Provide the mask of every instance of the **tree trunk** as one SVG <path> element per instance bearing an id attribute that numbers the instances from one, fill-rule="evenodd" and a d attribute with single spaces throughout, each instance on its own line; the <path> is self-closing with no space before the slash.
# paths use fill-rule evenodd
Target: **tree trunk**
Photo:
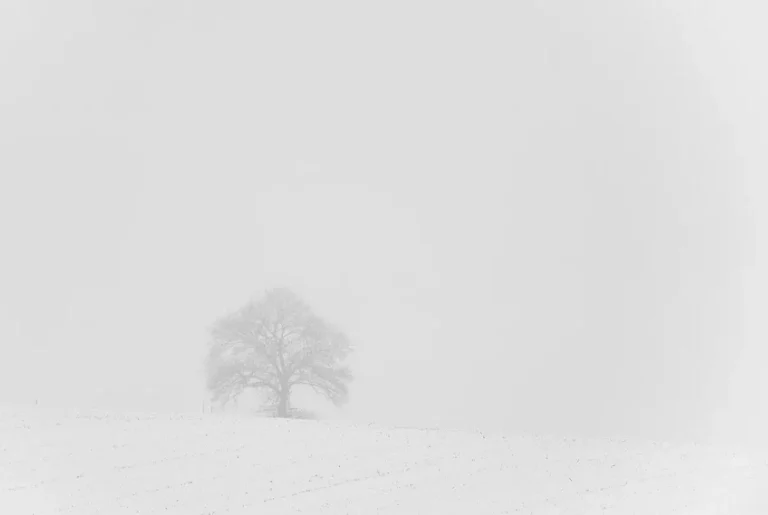
<path id="1" fill-rule="evenodd" d="M 283 387 L 279 394 L 279 398 L 277 408 L 277 416 L 280 418 L 288 418 L 289 407 L 290 389 Z"/>

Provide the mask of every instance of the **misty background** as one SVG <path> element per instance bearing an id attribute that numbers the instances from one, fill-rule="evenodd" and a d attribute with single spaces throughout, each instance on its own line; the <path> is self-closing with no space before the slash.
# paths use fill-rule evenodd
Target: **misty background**
<path id="1" fill-rule="evenodd" d="M 764 311 L 766 306 L 765 239 L 757 237 L 765 222 L 766 73 L 758 3 L 705 1 L 335 2 L 148 1 L 116 2 L 1 0 L 0 22 L 0 402 L 159 411 L 202 410 L 205 331 L 218 318 L 271 286 L 290 286 L 356 343 L 350 403 L 326 415 L 358 421 L 660 438 L 757 438 L 768 430 Z"/>

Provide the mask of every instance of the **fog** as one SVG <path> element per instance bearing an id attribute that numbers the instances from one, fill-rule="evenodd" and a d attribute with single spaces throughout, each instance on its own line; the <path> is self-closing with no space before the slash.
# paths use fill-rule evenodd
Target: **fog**
<path id="1" fill-rule="evenodd" d="M 757 438 L 768 429 L 764 316 L 765 306 L 764 226 L 766 78 L 763 72 L 758 3 L 617 1 L 312 3 L 204 1 L 69 2 L 4 0 L 0 8 L 0 393 L 3 402 L 135 410 L 201 410 L 205 396 L 202 371 L 207 329 L 217 318 L 274 286 L 290 286 L 356 344 L 350 402 L 339 411 L 319 404 L 329 417 L 407 425 L 446 425 L 603 436 L 626 435 L 647 438 Z"/>

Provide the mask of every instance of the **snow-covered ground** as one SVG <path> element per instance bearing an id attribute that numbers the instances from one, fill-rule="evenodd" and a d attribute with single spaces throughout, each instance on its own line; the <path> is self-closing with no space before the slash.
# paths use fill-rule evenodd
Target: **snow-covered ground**
<path id="1" fill-rule="evenodd" d="M 181 415 L 84 414 L 7 410 L 0 415 L 0 514 L 16 515 L 65 513 L 74 515 L 163 514 L 196 515 L 251 514 L 452 514 L 473 515 L 514 513 L 537 514 L 713 514 L 768 515 L 768 467 L 763 455 L 708 448 L 599 440 L 591 441 L 437 430 L 387 428 L 343 423 Z"/>

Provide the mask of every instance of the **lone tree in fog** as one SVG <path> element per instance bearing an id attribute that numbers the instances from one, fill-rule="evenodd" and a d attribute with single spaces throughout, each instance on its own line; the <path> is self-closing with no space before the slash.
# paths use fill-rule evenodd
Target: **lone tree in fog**
<path id="1" fill-rule="evenodd" d="M 263 298 L 251 301 L 237 311 L 216 321 L 210 329 L 210 346 L 206 361 L 207 387 L 214 401 L 224 405 L 250 389 L 267 394 L 268 406 L 279 417 L 291 416 L 290 398 L 293 388 L 302 385 L 309 387 L 338 406 L 347 401 L 348 385 L 352 379 L 351 371 L 343 362 L 353 349 L 345 335 L 314 314 L 308 305 L 293 292 L 284 288 L 267 290 Z"/>

